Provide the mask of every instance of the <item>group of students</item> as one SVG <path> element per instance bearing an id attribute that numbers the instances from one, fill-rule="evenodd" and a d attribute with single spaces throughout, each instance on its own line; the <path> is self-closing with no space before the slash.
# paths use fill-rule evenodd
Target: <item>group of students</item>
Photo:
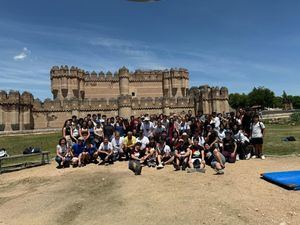
<path id="1" fill-rule="evenodd" d="M 131 116 L 129 120 L 118 116 L 109 118 L 104 115 L 87 115 L 87 117 L 78 119 L 74 116 L 65 122 L 62 132 L 63 137 L 60 139 L 56 149 L 57 154 L 55 159 L 58 164 L 58 168 L 69 167 L 70 165 L 79 167 L 84 166 L 90 163 L 96 163 L 99 165 L 110 165 L 117 161 L 128 161 L 128 168 L 133 171 L 135 175 L 140 175 L 144 166 L 155 167 L 162 170 L 166 165 L 173 165 L 175 171 L 182 170 L 189 172 L 200 172 L 204 173 L 206 165 L 210 165 L 215 170 L 217 174 L 224 174 L 225 162 L 234 163 L 239 160 L 247 160 L 251 158 L 257 158 L 266 159 L 262 151 L 265 126 L 260 120 L 258 115 L 250 110 L 240 109 L 237 112 L 223 115 L 223 114 L 212 113 L 211 115 L 199 115 L 193 116 L 191 110 L 184 116 L 180 116 L 175 114 L 168 116 L 162 114 L 158 115 L 150 115 L 146 114 L 140 117 Z"/>

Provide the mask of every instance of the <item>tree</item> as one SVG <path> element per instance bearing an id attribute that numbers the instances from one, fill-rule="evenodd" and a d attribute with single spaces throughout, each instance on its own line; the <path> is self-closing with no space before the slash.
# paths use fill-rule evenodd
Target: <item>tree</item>
<path id="1" fill-rule="evenodd" d="M 296 109 L 300 109 L 300 96 L 292 96 L 292 103 L 294 108 Z"/>
<path id="2" fill-rule="evenodd" d="M 265 107 L 273 107 L 275 98 L 275 96 L 274 92 L 264 87 L 257 87 L 259 88 L 254 87 L 252 91 L 248 94 L 249 102 L 250 106 L 260 105 L 261 106 L 264 108 Z"/>
<path id="3" fill-rule="evenodd" d="M 233 93 L 235 94 L 230 94 L 229 97 L 229 102 L 230 106 L 234 109 L 237 109 L 241 107 L 245 107 L 249 106 L 249 102 L 248 97 L 246 94 Z"/>
<path id="4" fill-rule="evenodd" d="M 283 98 L 279 96 L 276 96 L 274 99 L 274 105 L 273 103 L 275 109 L 276 108 L 280 108 L 280 109 L 284 108 L 283 105 Z"/>

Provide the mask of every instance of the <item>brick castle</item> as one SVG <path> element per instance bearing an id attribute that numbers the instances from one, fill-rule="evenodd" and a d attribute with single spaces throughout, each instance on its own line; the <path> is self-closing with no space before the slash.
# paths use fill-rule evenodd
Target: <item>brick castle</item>
<path id="1" fill-rule="evenodd" d="M 53 100 L 47 99 L 43 102 L 33 98 L 33 95 L 27 92 L 21 94 L 16 91 L 11 91 L 7 94 L 4 90 L 0 92 L 0 131 L 22 130 L 52 128 L 61 128 L 65 120 L 71 118 L 72 114 L 80 117 L 84 117 L 88 114 L 104 114 L 108 116 L 115 116 L 119 115 L 128 118 L 132 115 L 139 116 L 146 113 L 151 114 L 158 114 L 162 113 L 169 115 L 173 113 L 180 114 L 186 114 L 190 109 L 194 113 L 201 112 L 208 114 L 214 111 L 222 113 L 229 112 L 228 96 L 228 92 L 227 88 L 210 87 L 207 85 L 197 88 L 189 89 L 189 74 L 187 70 L 182 68 L 178 69 L 162 70 L 137 70 L 133 72 L 129 72 L 127 68 L 123 67 L 113 74 L 110 72 L 105 73 L 87 72 L 76 67 L 60 66 L 62 67 L 53 66 L 50 72 L 51 88 L 53 96 Z"/>

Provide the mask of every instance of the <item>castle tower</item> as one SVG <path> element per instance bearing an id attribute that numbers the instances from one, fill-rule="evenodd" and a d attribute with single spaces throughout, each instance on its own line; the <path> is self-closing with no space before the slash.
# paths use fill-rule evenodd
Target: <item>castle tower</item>
<path id="1" fill-rule="evenodd" d="M 180 68 L 179 71 L 179 76 L 178 80 L 179 79 L 181 83 L 181 90 L 180 90 L 183 97 L 186 97 L 187 95 L 187 91 L 189 87 L 189 74 L 187 70 L 183 68 Z"/>
<path id="2" fill-rule="evenodd" d="M 173 69 L 173 67 L 170 71 L 170 76 L 169 83 L 171 87 L 171 91 L 170 96 L 173 97 L 177 98 L 180 97 L 186 97 L 187 95 L 187 90 L 189 86 L 189 75 L 187 70 L 182 68 L 178 69 Z"/>
<path id="3" fill-rule="evenodd" d="M 84 96 L 84 73 L 80 70 L 79 69 L 73 66 L 69 70 L 68 66 L 61 66 L 60 68 L 56 66 L 53 66 L 50 73 L 51 75 L 51 87 L 54 101 L 55 100 L 74 99 L 83 98 Z"/>
<path id="4" fill-rule="evenodd" d="M 212 97 L 212 112 L 220 112 L 220 91 L 219 87 L 213 87 L 212 89 L 211 87 Z"/>
<path id="5" fill-rule="evenodd" d="M 79 95 L 79 84 L 78 73 L 78 69 L 73 66 L 70 69 L 70 73 L 68 77 L 68 93 L 67 97 L 68 99 L 72 99 L 74 98 L 78 99 Z"/>
<path id="6" fill-rule="evenodd" d="M 210 87 L 208 85 L 204 85 L 199 87 L 200 91 L 200 97 L 199 101 L 200 101 L 199 107 L 199 111 L 202 111 L 204 115 L 205 114 L 209 114 L 211 112 L 210 101 L 209 102 L 210 96 Z"/>
<path id="7" fill-rule="evenodd" d="M 32 111 L 33 98 L 32 94 L 28 92 L 24 92 L 21 96 L 20 103 L 20 108 L 19 112 L 20 112 L 19 118 L 20 124 L 20 130 L 28 130 L 33 128 L 32 113 L 31 115 Z"/>
<path id="8" fill-rule="evenodd" d="M 84 75 L 84 71 L 83 71 L 79 69 L 78 70 L 78 75 L 79 91 L 78 89 L 79 97 L 78 95 L 79 99 L 84 99 L 85 97 L 85 86 Z"/>
<path id="9" fill-rule="evenodd" d="M 54 101 L 56 99 L 62 100 L 61 84 L 61 80 L 59 68 L 58 66 L 53 66 L 50 72 L 51 85 L 51 89 L 53 96 Z"/>
<path id="10" fill-rule="evenodd" d="M 129 94 L 129 70 L 125 67 L 121 67 L 123 68 L 119 69 L 119 82 L 120 96 L 130 95 Z"/>
<path id="11" fill-rule="evenodd" d="M 172 92 L 171 82 L 170 71 L 168 70 L 164 70 L 163 73 L 163 97 L 166 98 L 171 97 L 171 90 Z"/>
<path id="12" fill-rule="evenodd" d="M 220 113 L 227 112 L 229 112 L 230 111 L 229 106 L 229 98 L 228 89 L 226 87 L 222 87 L 220 90 L 220 94 L 222 99 L 221 102 L 222 100 L 222 104 Z"/>
<path id="13" fill-rule="evenodd" d="M 182 84 L 180 78 L 179 80 L 180 74 L 179 76 L 179 71 L 176 69 L 171 68 L 170 72 L 171 82 L 171 97 L 176 97 L 174 98 L 181 97 L 182 97 L 182 93 L 181 90 Z"/>

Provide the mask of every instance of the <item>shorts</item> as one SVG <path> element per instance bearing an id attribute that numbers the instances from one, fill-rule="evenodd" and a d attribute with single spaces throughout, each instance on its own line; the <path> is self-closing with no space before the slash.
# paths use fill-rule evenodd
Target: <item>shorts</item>
<path id="1" fill-rule="evenodd" d="M 251 140 L 251 144 L 255 145 L 259 145 L 263 144 L 263 138 L 252 138 Z"/>
<path id="2" fill-rule="evenodd" d="M 218 162 L 214 156 L 211 162 L 211 165 L 214 169 L 216 166 L 216 165 Z M 225 164 L 226 160 L 224 156 L 224 155 L 219 152 L 219 153 L 221 157 L 222 164 Z"/>

